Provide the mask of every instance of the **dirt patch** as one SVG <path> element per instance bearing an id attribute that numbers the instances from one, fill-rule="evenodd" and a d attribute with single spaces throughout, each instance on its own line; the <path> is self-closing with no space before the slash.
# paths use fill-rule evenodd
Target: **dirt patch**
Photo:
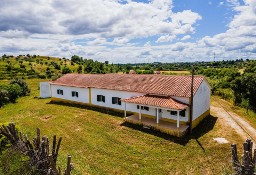
<path id="1" fill-rule="evenodd" d="M 215 113 L 217 117 L 224 121 L 223 125 L 224 125 L 228 126 L 235 130 L 237 133 L 238 134 L 242 137 L 243 140 L 245 140 L 249 137 L 247 133 L 234 121 L 231 117 L 222 107 L 212 106 L 211 107 L 211 111 Z"/>
<path id="2" fill-rule="evenodd" d="M 256 142 L 256 129 L 250 125 L 248 121 L 239 115 L 235 113 L 229 109 L 226 109 L 222 104 L 222 102 L 223 101 L 215 99 L 218 101 L 216 101 L 217 103 L 212 104 L 211 107 L 211 111 L 216 114 L 217 117 L 221 118 L 224 122 L 223 124 L 232 128 L 237 132 L 237 134 L 241 136 L 243 140 L 245 140 L 249 138 L 253 140 L 252 141 Z"/>
<path id="3" fill-rule="evenodd" d="M 47 121 L 53 117 L 50 115 L 46 115 L 39 118 L 43 121 Z"/>
<path id="4" fill-rule="evenodd" d="M 229 141 L 224 138 L 219 138 L 221 137 L 217 138 L 214 138 L 212 139 L 221 144 L 229 143 Z"/>

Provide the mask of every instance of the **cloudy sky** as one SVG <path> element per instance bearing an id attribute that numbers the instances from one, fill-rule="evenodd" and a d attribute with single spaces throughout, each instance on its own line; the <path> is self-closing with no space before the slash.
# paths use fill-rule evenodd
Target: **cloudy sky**
<path id="1" fill-rule="evenodd" d="M 0 54 L 8 54 L 17 55 L 31 53 L 29 54 L 56 56 L 69 58 L 73 55 L 76 54 L 85 58 L 91 58 L 100 61 L 108 60 L 114 63 L 163 62 L 206 61 L 213 61 L 215 53 L 216 60 L 238 59 L 243 58 L 256 59 L 256 0 L 39 0 L 1 0 L 0 5 Z"/>

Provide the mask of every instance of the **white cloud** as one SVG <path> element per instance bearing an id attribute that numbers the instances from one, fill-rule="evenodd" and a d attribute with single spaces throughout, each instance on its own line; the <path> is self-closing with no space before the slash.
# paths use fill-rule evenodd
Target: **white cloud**
<path id="1" fill-rule="evenodd" d="M 165 42 L 169 42 L 173 41 L 176 37 L 175 35 L 165 35 L 160 37 L 159 37 L 156 42 L 156 43 Z"/>
<path id="2" fill-rule="evenodd" d="M 70 34 L 74 35 L 91 34 L 98 34 L 99 37 L 130 37 L 130 38 L 146 36 L 152 36 L 161 33 L 175 33 L 186 24 L 189 24 L 192 29 L 192 25 L 201 18 L 197 13 L 190 11 L 179 12 L 177 17 L 182 23 L 172 22 L 172 16 L 176 15 L 171 11 L 172 7 L 172 1 L 168 0 L 153 0 L 149 3 L 140 3 L 132 1 L 128 1 L 124 5 L 115 0 L 110 1 L 106 0 L 48 0 L 37 2 L 30 0 L 17 1 L 13 2 L 8 0 L 3 0 L 0 8 L 5 9 L 0 11 L 0 31 L 15 30 L 19 30 L 31 33 L 51 34 Z M 186 15 L 192 16 L 187 19 Z M 183 32 L 191 31 L 190 29 Z"/>
<path id="3" fill-rule="evenodd" d="M 227 0 L 227 3 L 231 6 L 239 6 L 240 4 L 239 0 Z"/>
<path id="4" fill-rule="evenodd" d="M 186 35 L 180 39 L 182 40 L 182 41 L 190 39 L 192 37 L 190 35 Z"/>
<path id="5" fill-rule="evenodd" d="M 117 37 L 119 38 L 114 38 L 113 43 L 120 44 L 125 44 L 129 42 L 129 39 L 127 38 L 121 37 Z"/>
<path id="6" fill-rule="evenodd" d="M 74 54 L 103 61 L 108 60 L 115 63 L 158 61 L 167 62 L 174 61 L 199 61 L 213 58 L 214 51 L 219 59 L 249 57 L 256 58 L 256 43 L 255 39 L 256 35 L 256 0 L 245 0 L 245 4 L 241 5 L 234 0 L 225 1 L 236 13 L 229 24 L 227 31 L 213 36 L 206 36 L 195 42 L 190 41 L 191 35 L 196 32 L 196 22 L 203 18 L 197 13 L 187 10 L 176 12 L 172 12 L 173 3 L 169 0 L 153 0 L 146 3 L 140 3 L 128 0 L 121 4 L 119 0 L 49 0 L 39 1 L 27 0 L 19 1 L 1 0 L 0 13 L 0 53 L 13 54 L 35 54 L 66 57 L 68 58 Z M 178 43 L 170 42 L 177 38 Z M 160 36 L 154 42 L 154 36 Z M 183 35 L 182 39 L 179 35 Z"/>

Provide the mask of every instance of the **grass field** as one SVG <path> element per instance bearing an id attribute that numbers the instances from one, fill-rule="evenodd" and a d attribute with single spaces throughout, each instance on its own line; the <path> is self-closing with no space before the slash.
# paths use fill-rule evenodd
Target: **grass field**
<path id="1" fill-rule="evenodd" d="M 191 136 L 180 139 L 156 132 L 136 127 L 123 122 L 122 114 L 115 112 L 86 106 L 52 103 L 50 99 L 38 99 L 39 93 L 39 80 L 35 79 L 27 80 L 32 91 L 31 96 L 20 98 L 16 104 L 9 104 L 0 109 L 0 123 L 15 122 L 24 133 L 27 133 L 30 138 L 35 136 L 35 128 L 39 126 L 43 135 L 47 135 L 51 139 L 54 134 L 63 137 L 60 153 L 59 162 L 63 169 L 66 163 L 66 155 L 70 154 L 75 167 L 73 174 L 178 174 L 231 174 L 230 151 L 230 144 L 218 144 L 212 139 L 215 137 L 224 137 L 231 142 L 242 143 L 240 137 L 231 129 L 226 128 L 213 114 L 207 118 L 196 128 Z"/>
<path id="2" fill-rule="evenodd" d="M 185 70 L 181 71 L 161 71 L 162 74 L 168 74 L 181 75 L 188 75 L 192 74 L 188 71 Z"/>

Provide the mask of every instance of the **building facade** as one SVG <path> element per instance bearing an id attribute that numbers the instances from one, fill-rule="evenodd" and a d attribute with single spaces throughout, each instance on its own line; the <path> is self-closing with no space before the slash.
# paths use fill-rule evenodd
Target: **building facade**
<path id="1" fill-rule="evenodd" d="M 168 130 L 168 125 L 176 127 L 170 127 L 171 129 L 183 127 L 185 131 L 188 127 L 190 116 L 192 118 L 194 128 L 205 116 L 210 115 L 210 88 L 209 84 L 205 78 L 201 76 L 194 76 L 193 95 L 193 111 L 192 116 L 189 115 L 191 108 L 191 76 L 179 76 L 157 75 L 115 74 L 105 74 L 101 75 L 93 74 L 67 74 L 53 82 L 44 82 L 40 84 L 40 94 L 41 98 L 52 97 L 56 99 L 65 100 L 110 108 L 117 110 L 123 110 L 127 121 L 138 123 L 147 124 L 151 126 L 155 126 L 161 129 L 161 122 Z M 134 116 L 127 116 L 127 112 L 133 112 Z"/>

